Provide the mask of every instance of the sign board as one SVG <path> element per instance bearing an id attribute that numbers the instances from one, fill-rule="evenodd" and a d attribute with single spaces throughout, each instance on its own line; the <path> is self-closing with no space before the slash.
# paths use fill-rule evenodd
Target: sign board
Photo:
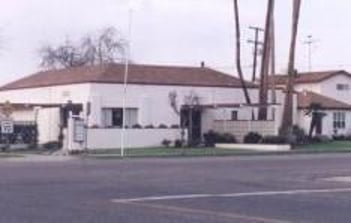
<path id="1" fill-rule="evenodd" d="M 1 123 L 1 132 L 4 134 L 13 134 L 14 132 L 14 122 L 11 120 L 2 120 Z"/>
<path id="2" fill-rule="evenodd" d="M 74 128 L 73 126 L 74 132 L 74 141 L 77 142 L 81 143 L 85 141 L 86 135 L 86 130 L 84 120 L 80 119 L 74 119 Z"/>

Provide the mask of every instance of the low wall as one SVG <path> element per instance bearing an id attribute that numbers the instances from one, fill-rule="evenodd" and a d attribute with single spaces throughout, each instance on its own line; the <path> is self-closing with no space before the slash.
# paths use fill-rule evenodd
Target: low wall
<path id="1" fill-rule="evenodd" d="M 271 135 L 276 135 L 278 134 L 278 130 L 274 121 L 215 121 L 213 126 L 213 130 L 217 132 L 224 133 L 230 133 L 234 135 L 240 142 L 242 142 L 246 134 L 250 132 L 256 132 L 264 136 Z"/>
<path id="2" fill-rule="evenodd" d="M 181 129 L 125 129 L 125 148 L 137 148 L 158 147 L 162 146 L 162 141 L 165 139 L 173 141 L 181 138 Z M 88 129 L 87 134 L 87 149 L 113 149 L 120 148 L 121 144 L 121 129 Z"/>
<path id="3" fill-rule="evenodd" d="M 265 145 L 259 144 L 216 144 L 216 148 L 228 149 L 239 150 L 250 150 L 254 151 L 271 152 L 278 152 L 289 151 L 291 150 L 291 146 L 289 145 L 277 145 L 269 144 Z"/>

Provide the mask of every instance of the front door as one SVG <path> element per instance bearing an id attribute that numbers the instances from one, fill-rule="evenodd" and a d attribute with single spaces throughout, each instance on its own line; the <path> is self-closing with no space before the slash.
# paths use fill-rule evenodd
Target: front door
<path id="1" fill-rule="evenodd" d="M 181 123 L 185 129 L 186 127 L 188 131 L 188 139 L 189 145 L 196 146 L 194 145 L 199 145 L 201 142 L 202 134 L 201 136 L 202 130 L 201 132 L 202 122 L 202 111 L 199 109 L 195 108 L 189 109 L 191 108 L 184 108 L 186 109 L 182 109 L 181 116 Z"/>

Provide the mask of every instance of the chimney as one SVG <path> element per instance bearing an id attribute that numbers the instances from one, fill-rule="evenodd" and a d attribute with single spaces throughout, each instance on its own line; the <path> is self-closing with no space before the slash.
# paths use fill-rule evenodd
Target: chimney
<path id="1" fill-rule="evenodd" d="M 201 68 L 205 68 L 205 62 L 203 61 L 201 61 Z"/>

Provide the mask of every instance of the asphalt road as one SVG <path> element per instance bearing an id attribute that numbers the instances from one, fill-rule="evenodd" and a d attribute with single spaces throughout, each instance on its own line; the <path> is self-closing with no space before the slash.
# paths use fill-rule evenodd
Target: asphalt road
<path id="1" fill-rule="evenodd" d="M 0 160 L 0 223 L 60 223 L 64 222 L 99 223 L 213 223 L 233 222 L 237 223 L 266 222 L 271 223 L 300 222 L 346 223 L 351 221 L 351 183 L 347 182 L 326 181 L 325 178 L 351 176 L 351 155 L 308 155 L 214 158 L 160 159 L 112 160 L 77 160 L 54 162 L 13 162 Z"/>

